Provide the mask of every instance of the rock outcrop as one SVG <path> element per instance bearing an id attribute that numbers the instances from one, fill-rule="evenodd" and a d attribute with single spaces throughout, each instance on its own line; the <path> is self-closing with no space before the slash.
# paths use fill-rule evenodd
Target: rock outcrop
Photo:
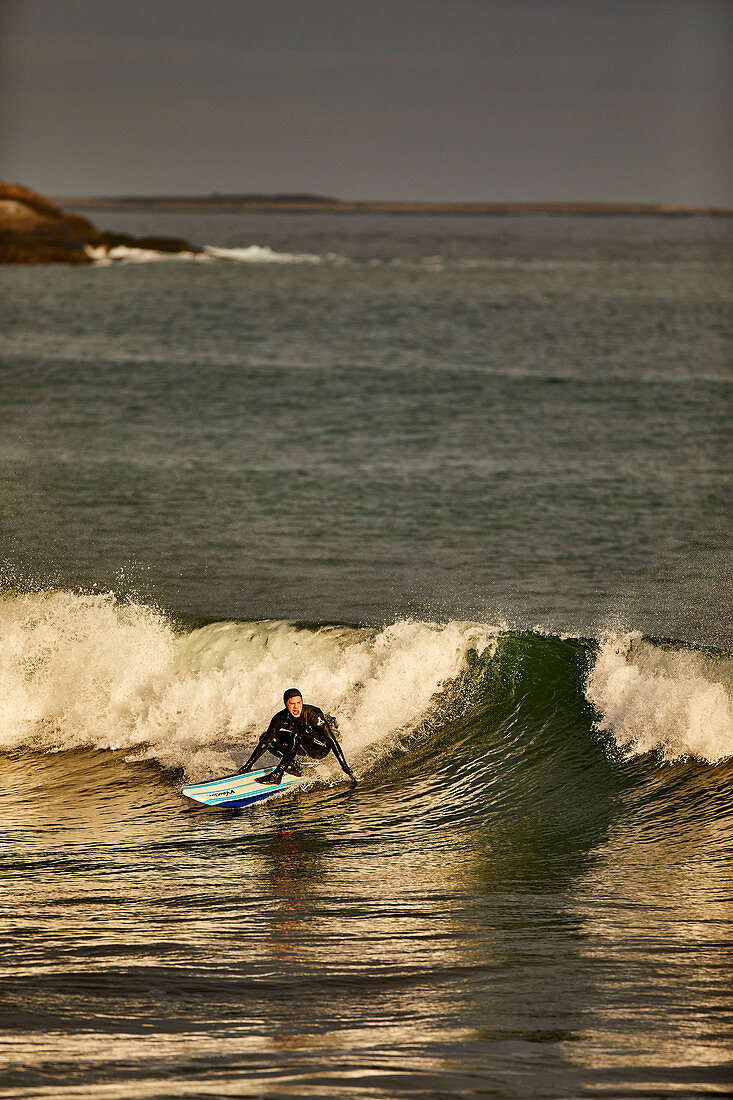
<path id="1" fill-rule="evenodd" d="M 180 238 L 162 237 L 136 238 L 126 234 L 100 231 L 87 218 L 77 214 L 66 214 L 50 200 L 29 188 L 16 184 L 0 181 L 0 263 L 58 263 L 87 264 L 120 246 L 164 252 L 182 252 L 199 253 L 201 249 Z"/>

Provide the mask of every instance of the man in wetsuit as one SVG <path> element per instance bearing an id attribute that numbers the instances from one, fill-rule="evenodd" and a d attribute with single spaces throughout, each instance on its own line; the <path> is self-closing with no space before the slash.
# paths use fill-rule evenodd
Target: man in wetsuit
<path id="1" fill-rule="evenodd" d="M 344 757 L 340 746 L 323 713 L 318 707 L 304 703 L 299 689 L 290 688 L 284 694 L 285 709 L 274 715 L 266 731 L 260 738 L 254 751 L 239 773 L 249 772 L 256 760 L 267 750 L 281 757 L 281 761 L 273 772 L 267 774 L 266 782 L 281 782 L 283 773 L 287 770 L 299 775 L 299 767 L 294 763 L 297 755 L 318 759 L 322 759 L 332 751 L 345 773 L 356 783 L 355 778 Z"/>

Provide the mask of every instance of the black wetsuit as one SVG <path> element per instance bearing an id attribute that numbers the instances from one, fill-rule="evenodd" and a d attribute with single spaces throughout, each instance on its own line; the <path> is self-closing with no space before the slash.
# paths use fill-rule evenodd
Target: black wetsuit
<path id="1" fill-rule="evenodd" d="M 296 770 L 292 767 L 298 755 L 321 760 L 332 750 L 345 773 L 354 779 L 353 773 L 347 764 L 340 746 L 323 712 L 317 707 L 310 704 L 304 704 L 300 715 L 296 719 L 287 708 L 274 715 L 266 731 L 260 738 L 254 751 L 241 771 L 248 772 L 254 763 L 266 750 L 281 757 L 281 762 L 274 771 L 280 775 L 286 770 Z"/>

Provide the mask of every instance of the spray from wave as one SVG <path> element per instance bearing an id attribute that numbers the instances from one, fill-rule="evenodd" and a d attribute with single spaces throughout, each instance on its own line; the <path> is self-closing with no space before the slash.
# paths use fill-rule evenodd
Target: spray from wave
<path id="1" fill-rule="evenodd" d="M 728 655 L 707 653 L 699 650 L 650 641 L 636 631 L 618 635 L 610 635 L 603 640 L 596 661 L 587 681 L 586 693 L 601 715 L 599 726 L 612 734 L 618 746 L 628 755 L 639 755 L 653 751 L 670 761 L 692 756 L 713 764 L 733 755 L 733 663 Z"/>

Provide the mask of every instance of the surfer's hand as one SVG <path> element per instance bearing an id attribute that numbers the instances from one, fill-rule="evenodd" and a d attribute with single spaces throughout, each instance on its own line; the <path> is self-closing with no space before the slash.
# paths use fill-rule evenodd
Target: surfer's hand
<path id="1" fill-rule="evenodd" d="M 357 784 L 357 780 L 353 773 L 349 770 L 347 773 L 351 781 L 352 785 L 356 785 Z"/>

